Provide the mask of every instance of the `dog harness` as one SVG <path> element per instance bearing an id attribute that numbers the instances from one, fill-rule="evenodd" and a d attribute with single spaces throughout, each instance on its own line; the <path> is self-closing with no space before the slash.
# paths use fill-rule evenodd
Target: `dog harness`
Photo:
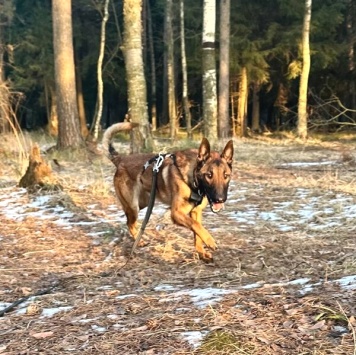
<path id="1" fill-rule="evenodd" d="M 131 250 L 130 256 L 131 258 L 143 234 L 150 217 L 154 205 L 156 193 L 157 177 L 159 170 L 163 163 L 166 158 L 171 158 L 175 164 L 175 154 L 161 154 L 161 153 L 149 159 L 144 165 L 142 173 L 153 163 L 154 163 L 152 171 L 152 182 L 150 194 L 150 198 L 148 204 L 146 214 L 141 226 L 139 233 L 135 240 L 135 241 Z"/>
<path id="2" fill-rule="evenodd" d="M 164 154 L 160 153 L 147 161 L 143 166 L 142 174 L 147 170 L 147 168 L 154 163 L 152 171 L 152 182 L 150 194 L 150 198 L 148 204 L 146 214 L 141 226 L 138 236 L 136 238 L 130 253 L 131 258 L 143 234 L 152 212 L 155 200 L 157 183 L 157 177 L 159 170 L 163 163 L 165 159 L 170 158 L 173 160 L 173 164 L 176 165 L 176 156 L 170 153 Z M 191 188 L 191 194 L 188 200 L 193 203 L 197 206 L 201 204 L 204 197 L 204 194 L 194 181 L 194 189 Z"/>

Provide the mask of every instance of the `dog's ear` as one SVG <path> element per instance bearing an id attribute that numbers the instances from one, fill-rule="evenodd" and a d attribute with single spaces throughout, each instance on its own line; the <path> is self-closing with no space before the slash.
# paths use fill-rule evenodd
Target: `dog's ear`
<path id="1" fill-rule="evenodd" d="M 208 140 L 204 137 L 199 148 L 199 150 L 197 160 L 200 162 L 205 162 L 208 158 L 210 154 L 210 144 Z"/>
<path id="2" fill-rule="evenodd" d="M 230 166 L 232 165 L 234 149 L 233 146 L 233 142 L 231 139 L 226 145 L 221 155 L 221 158 L 224 158 Z"/>

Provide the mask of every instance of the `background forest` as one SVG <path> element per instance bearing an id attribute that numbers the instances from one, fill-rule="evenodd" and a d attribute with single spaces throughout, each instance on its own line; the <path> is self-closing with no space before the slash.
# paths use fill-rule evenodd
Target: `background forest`
<path id="1" fill-rule="evenodd" d="M 295 128 L 297 120 L 298 91 L 301 66 L 301 43 L 305 2 L 298 0 L 231 0 L 230 57 L 229 61 L 230 77 L 230 105 L 229 114 L 232 122 L 236 121 L 242 74 L 247 75 L 248 95 L 245 119 L 248 127 L 256 131 L 270 131 Z M 33 130 L 40 128 L 47 128 L 51 118 L 56 115 L 56 103 L 51 4 L 51 0 L 2 0 L 1 5 L 0 44 L 1 100 L 0 131 L 10 130 L 7 118 L 12 108 L 12 120 L 17 119 L 22 128 Z M 311 63 L 308 96 L 309 129 L 322 129 L 333 130 L 354 125 L 355 113 L 355 38 L 356 0 L 313 0 L 310 36 Z M 144 67 L 146 80 L 149 118 L 154 128 L 163 129 L 170 121 L 168 86 L 169 80 L 174 80 L 175 100 L 175 114 L 180 127 L 187 127 L 182 103 L 181 24 L 180 4 L 177 0 L 172 2 L 172 34 L 167 36 L 167 5 L 171 1 L 161 0 L 144 0 L 142 14 L 143 31 L 142 35 Z M 76 86 L 80 116 L 90 128 L 96 114 L 98 93 L 97 66 L 101 41 L 101 31 L 104 13 L 104 0 L 72 0 L 72 14 L 74 53 L 76 70 Z M 103 108 L 100 125 L 105 128 L 114 122 L 123 120 L 128 110 L 127 83 L 125 75 L 124 55 L 122 51 L 124 30 L 123 0 L 113 0 L 108 3 L 108 19 L 106 24 L 105 49 L 102 68 L 103 90 Z M 184 0 L 184 32 L 187 67 L 189 108 L 193 129 L 202 120 L 202 42 L 203 8 L 202 1 Z M 216 65 L 219 69 L 219 29 L 222 24 L 219 19 L 220 1 L 217 1 Z M 173 43 L 173 78 L 169 77 L 167 51 Z M 257 115 L 259 124 L 252 127 L 252 115 Z M 248 131 L 244 131 L 238 135 L 246 135 Z M 51 134 L 57 134 L 53 128 Z"/>

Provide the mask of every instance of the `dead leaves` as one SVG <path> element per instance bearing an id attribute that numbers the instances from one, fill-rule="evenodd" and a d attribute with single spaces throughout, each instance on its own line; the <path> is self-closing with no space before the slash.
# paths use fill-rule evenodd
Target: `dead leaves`
<path id="1" fill-rule="evenodd" d="M 31 336 L 37 339 L 43 339 L 51 337 L 55 334 L 54 333 L 53 331 L 48 331 L 44 332 L 30 332 L 30 336 Z"/>

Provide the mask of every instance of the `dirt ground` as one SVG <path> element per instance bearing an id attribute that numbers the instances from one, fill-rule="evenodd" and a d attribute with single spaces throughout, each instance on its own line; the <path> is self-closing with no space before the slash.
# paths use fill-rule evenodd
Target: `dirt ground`
<path id="1" fill-rule="evenodd" d="M 356 227 L 356 195 L 355 182 L 356 160 L 353 136 L 349 140 L 324 142 L 314 140 L 304 144 L 289 141 L 263 138 L 235 141 L 235 156 L 233 181 L 225 211 L 217 215 L 206 210 L 202 221 L 218 242 L 213 264 L 204 264 L 195 256 L 192 235 L 186 230 L 173 225 L 166 207 L 156 204 L 144 236 L 146 245 L 137 250 L 133 259 L 122 268 L 132 245 L 121 208 L 116 202 L 112 186 L 113 167 L 106 157 L 90 152 L 74 157 L 50 154 L 44 155 L 64 189 L 60 191 L 41 191 L 31 194 L 17 186 L 20 176 L 20 160 L 16 146 L 9 137 L 0 143 L 0 312 L 17 300 L 23 301 L 0 318 L 0 354 L 265 354 L 356 354 Z"/>

